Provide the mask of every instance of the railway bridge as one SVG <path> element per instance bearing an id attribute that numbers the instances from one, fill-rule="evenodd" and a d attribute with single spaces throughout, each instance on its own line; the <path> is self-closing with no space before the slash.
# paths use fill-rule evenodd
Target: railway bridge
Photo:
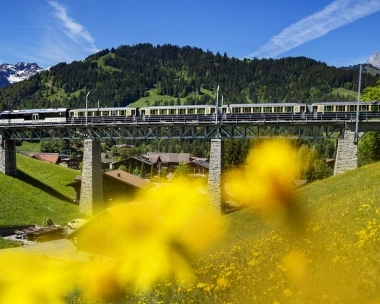
<path id="1" fill-rule="evenodd" d="M 101 148 L 100 139 L 198 139 L 211 140 L 208 188 L 216 210 L 224 211 L 222 196 L 223 148 L 223 138 L 234 138 L 241 139 L 279 137 L 314 139 L 337 139 L 337 151 L 334 175 L 357 167 L 357 136 L 361 137 L 366 132 L 370 130 L 380 130 L 380 121 L 366 120 L 360 122 L 357 135 L 355 129 L 356 122 L 352 119 L 312 120 L 306 116 L 301 120 L 290 120 L 272 119 L 268 121 L 251 120 L 247 119 L 204 121 L 193 120 L 180 122 L 161 121 L 149 122 L 125 122 L 113 121 L 93 122 L 85 120 L 75 122 L 14 124 L 0 125 L 0 172 L 12 176 L 17 176 L 16 155 L 15 141 L 19 140 L 32 141 L 47 139 L 53 140 L 58 139 L 84 139 L 84 153 L 82 179 L 82 188 L 79 209 L 83 214 L 97 214 L 104 208 L 103 203 L 100 199 L 103 195 L 101 186 L 102 180 L 100 154 Z"/>

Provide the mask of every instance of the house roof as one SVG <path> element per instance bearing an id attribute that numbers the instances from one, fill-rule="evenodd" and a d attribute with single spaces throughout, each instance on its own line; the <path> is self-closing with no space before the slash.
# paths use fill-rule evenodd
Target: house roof
<path id="1" fill-rule="evenodd" d="M 100 218 L 105 215 L 110 216 L 115 219 L 122 222 L 124 219 L 124 215 L 128 212 L 135 212 L 138 208 L 138 203 L 137 203 L 131 202 L 133 203 L 128 203 L 119 205 L 112 207 L 107 208 L 98 215 L 84 224 L 74 231 L 65 237 L 68 239 L 71 239 L 76 238 L 83 228 L 85 228 L 88 226 L 98 218 Z"/>
<path id="2" fill-rule="evenodd" d="M 56 164 L 60 159 L 60 157 L 58 153 L 37 153 L 33 155 L 30 157 L 41 160 L 42 161 L 51 163 Z"/>
<path id="3" fill-rule="evenodd" d="M 115 162 L 112 163 L 115 164 L 120 164 L 131 159 L 138 160 L 136 161 L 142 162 L 146 164 L 151 166 L 153 163 L 148 159 L 141 157 L 135 156 L 133 156 L 127 159 Z"/>
<path id="4" fill-rule="evenodd" d="M 209 162 L 201 159 L 196 159 L 190 162 L 197 165 L 198 165 L 204 168 L 209 169 Z"/>
<path id="5" fill-rule="evenodd" d="M 113 171 L 104 172 L 103 174 L 110 177 L 120 181 L 121 182 L 143 189 L 149 189 L 155 186 L 154 184 L 143 179 L 135 175 L 129 173 L 122 170 L 111 170 Z"/>
<path id="6" fill-rule="evenodd" d="M 123 183 L 131 185 L 137 188 L 139 188 L 147 190 L 151 188 L 155 187 L 155 184 L 147 181 L 135 175 L 129 173 L 122 170 L 116 169 L 118 170 L 106 171 L 108 172 L 103 172 L 103 175 L 105 175 L 111 178 L 113 178 Z M 70 183 L 65 186 L 73 186 L 75 185 L 82 180 L 82 176 L 79 175 L 74 178 L 74 182 Z"/>
<path id="7" fill-rule="evenodd" d="M 189 163 L 190 161 L 190 154 L 188 153 L 165 153 L 153 152 L 149 152 L 144 156 L 151 160 L 151 162 L 156 163 L 152 160 L 158 160 L 157 157 L 159 157 L 162 162 L 175 163 L 181 163 L 181 162 L 185 163 Z"/>

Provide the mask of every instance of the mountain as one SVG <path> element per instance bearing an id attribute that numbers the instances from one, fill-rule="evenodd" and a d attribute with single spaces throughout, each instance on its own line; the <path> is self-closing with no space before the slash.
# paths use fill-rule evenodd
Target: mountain
<path id="1" fill-rule="evenodd" d="M 0 64 L 0 88 L 6 87 L 12 84 L 29 78 L 39 72 L 44 70 L 35 63 L 20 62 L 15 65 L 7 64 Z"/>
<path id="2" fill-rule="evenodd" d="M 378 69 L 380 69 L 380 54 L 379 52 L 375 52 L 375 53 L 371 55 L 371 57 L 365 62 L 369 64 L 370 64 L 374 67 Z"/>
<path id="3" fill-rule="evenodd" d="M 123 107 L 129 105 L 138 107 L 176 104 L 195 105 L 214 104 L 218 87 L 220 87 L 219 94 L 226 104 L 241 103 L 275 103 L 292 102 L 309 103 L 323 101 L 345 101 L 352 100 L 352 94 L 358 86 L 359 74 L 357 70 L 337 68 L 307 57 L 289 57 L 277 59 L 241 59 L 230 57 L 226 54 L 214 53 L 190 46 L 181 47 L 168 44 L 154 46 L 146 43 L 134 45 L 122 45 L 115 49 L 105 49 L 82 60 L 69 63 L 60 63 L 29 78 L 6 88 L 0 89 L 0 110 L 11 106 L 15 109 L 26 108 L 54 108 L 58 107 L 81 108 L 86 107 L 86 97 L 89 91 L 88 107 L 105 107 Z M 362 81 L 363 88 L 376 85 L 377 77 L 363 72 Z"/>

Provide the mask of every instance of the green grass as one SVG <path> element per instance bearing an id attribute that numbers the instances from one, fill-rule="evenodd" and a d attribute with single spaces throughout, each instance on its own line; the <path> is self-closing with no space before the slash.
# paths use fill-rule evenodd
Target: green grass
<path id="1" fill-rule="evenodd" d="M 348 96 L 353 99 L 351 100 L 356 102 L 358 95 L 357 91 L 348 90 L 344 88 L 336 88 L 331 92 L 334 94 L 338 94 Z"/>
<path id="2" fill-rule="evenodd" d="M 31 224 L 41 225 L 45 217 L 50 217 L 54 223 L 64 225 L 71 219 L 79 216 L 78 205 L 73 203 L 74 191 L 72 187 L 66 187 L 66 184 L 71 183 L 74 179 L 76 175 L 80 175 L 80 172 L 26 157 L 18 154 L 17 157 L 17 163 L 18 177 L 10 177 L 0 173 L 0 226 Z"/>
<path id="3" fill-rule="evenodd" d="M 197 280 L 189 287 L 184 288 L 174 282 L 168 282 L 155 286 L 154 290 L 147 296 L 128 295 L 129 300 L 137 301 L 173 303 L 344 303 L 375 303 L 378 299 L 378 288 L 380 284 L 380 269 L 378 264 L 380 244 L 380 163 L 376 163 L 310 184 L 296 191 L 297 204 L 291 208 L 287 208 L 288 215 L 287 220 L 280 211 L 269 216 L 262 214 L 252 209 L 246 209 L 225 216 L 228 226 L 226 237 L 199 258 L 194 260 L 193 265 Z"/>
<path id="4" fill-rule="evenodd" d="M 153 106 L 155 101 L 165 101 L 165 100 L 169 101 L 173 100 L 174 102 L 178 99 L 177 98 L 167 95 L 158 95 L 157 93 L 158 89 L 157 88 L 147 91 L 149 92 L 149 96 L 140 98 L 140 99 L 135 102 L 128 105 L 130 107 L 140 107 Z M 201 95 L 202 94 L 207 94 L 213 97 L 214 99 L 215 95 L 213 92 L 202 88 L 200 90 Z M 184 104 L 186 98 L 180 98 L 181 104 Z"/>
<path id="5" fill-rule="evenodd" d="M 20 245 L 20 243 L 13 241 L 5 239 L 3 239 L 0 235 L 0 249 L 11 248 L 15 247 L 19 247 Z"/>
<path id="6" fill-rule="evenodd" d="M 17 146 L 16 149 L 18 152 L 29 153 L 36 152 L 40 152 L 40 142 L 33 142 L 23 141 L 21 145 L 22 146 Z"/>

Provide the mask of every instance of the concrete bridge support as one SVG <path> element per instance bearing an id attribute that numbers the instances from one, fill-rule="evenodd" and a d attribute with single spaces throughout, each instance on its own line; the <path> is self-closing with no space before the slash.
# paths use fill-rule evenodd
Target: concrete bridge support
<path id="1" fill-rule="evenodd" d="M 99 213 L 104 210 L 103 193 L 102 173 L 101 160 L 101 145 L 100 140 L 94 139 L 85 139 L 84 142 L 84 149 L 82 173 L 81 188 L 79 211 L 84 214 L 89 215 L 95 215 Z"/>
<path id="2" fill-rule="evenodd" d="M 17 176 L 16 157 L 16 153 L 15 142 L 12 140 L 7 140 L 3 139 L 2 135 L 0 135 L 0 172 L 10 176 Z"/>
<path id="3" fill-rule="evenodd" d="M 212 206 L 216 212 L 223 214 L 225 212 L 224 193 L 224 184 L 222 178 L 223 168 L 223 164 L 224 152 L 222 139 L 211 139 L 210 160 L 209 165 L 208 188 L 208 192 L 211 200 Z"/>

